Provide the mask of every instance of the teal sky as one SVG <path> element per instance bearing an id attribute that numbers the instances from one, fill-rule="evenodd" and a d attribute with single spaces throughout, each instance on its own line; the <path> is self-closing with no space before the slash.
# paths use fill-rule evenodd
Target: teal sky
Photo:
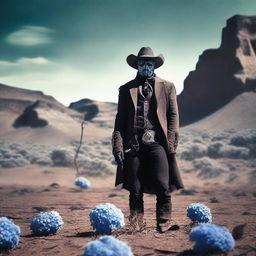
<path id="1" fill-rule="evenodd" d="M 167 80 L 174 82 L 176 86 L 178 95 L 182 90 L 184 80 L 190 71 L 194 70 L 199 56 L 205 50 L 211 48 L 218 48 L 220 44 L 222 28 L 226 26 L 226 20 L 236 14 L 245 15 L 256 15 L 256 0 L 250 0 L 10 0 L 6 1 L 0 0 L 1 4 L 0 13 L 1 20 L 0 27 L 0 82 L 18 87 L 42 91 L 53 96 L 66 105 L 82 98 L 89 98 L 104 101 L 117 102 L 118 87 L 128 81 L 134 78 L 136 71 L 127 65 L 126 58 L 130 53 L 137 54 L 142 45 L 152 47 L 156 55 L 162 53 L 166 60 L 163 66 L 156 70 L 156 74 Z"/>

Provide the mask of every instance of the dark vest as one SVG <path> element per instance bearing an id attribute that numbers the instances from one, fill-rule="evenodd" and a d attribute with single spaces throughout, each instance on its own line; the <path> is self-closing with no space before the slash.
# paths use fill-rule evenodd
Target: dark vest
<path id="1" fill-rule="evenodd" d="M 148 94 L 143 93 L 143 86 L 141 85 L 139 86 L 138 91 L 137 104 L 137 108 L 135 120 L 135 130 L 136 130 L 138 134 L 143 133 L 143 131 L 147 129 L 152 130 L 158 131 L 160 125 L 158 120 L 156 111 L 157 107 L 156 102 L 154 91 L 154 80 L 150 82 L 151 88 L 151 89 Z"/>

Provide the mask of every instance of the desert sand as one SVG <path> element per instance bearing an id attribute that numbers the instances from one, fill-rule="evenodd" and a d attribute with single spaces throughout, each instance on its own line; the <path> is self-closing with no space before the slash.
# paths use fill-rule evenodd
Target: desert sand
<path id="1" fill-rule="evenodd" d="M 18 168 L 0 168 L 0 216 L 6 216 L 12 219 L 22 229 L 21 238 L 18 247 L 8 252 L 1 251 L 1 255 L 82 255 L 84 245 L 88 242 L 98 238 L 90 225 L 89 216 L 90 210 L 100 203 L 113 203 L 122 210 L 125 216 L 125 222 L 128 223 L 128 195 L 127 191 L 114 188 L 114 176 L 109 176 L 105 178 L 90 177 L 93 186 L 85 192 L 73 185 L 76 174 L 74 168 L 46 167 L 33 165 Z M 255 240 L 256 236 L 256 196 L 254 184 L 220 184 L 219 178 L 198 182 L 198 177 L 193 173 L 182 173 L 185 190 L 173 192 L 173 221 L 181 228 L 161 234 L 155 231 L 155 197 L 151 195 L 145 195 L 145 218 L 147 225 L 146 231 L 132 233 L 121 230 L 113 235 L 128 243 L 131 247 L 134 254 L 138 256 L 147 255 L 193 255 L 193 243 L 189 241 L 190 221 L 186 215 L 186 208 L 190 203 L 197 202 L 203 203 L 210 207 L 213 215 L 213 223 L 225 226 L 232 232 L 236 239 L 236 249 L 228 255 L 243 255 L 254 256 L 256 252 Z M 51 236 L 37 237 L 32 235 L 29 226 L 30 222 L 39 211 L 54 210 L 59 212 L 64 221 L 64 228 L 58 233 Z"/>

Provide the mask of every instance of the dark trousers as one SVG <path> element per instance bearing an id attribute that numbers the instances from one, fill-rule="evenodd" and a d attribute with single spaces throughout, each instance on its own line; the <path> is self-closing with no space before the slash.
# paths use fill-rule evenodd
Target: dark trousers
<path id="1" fill-rule="evenodd" d="M 155 192 L 157 201 L 156 206 L 156 212 L 158 218 L 168 218 L 171 213 L 171 194 L 169 190 L 169 168 L 167 156 L 163 146 L 156 142 L 149 145 L 145 145 L 140 143 L 139 151 L 134 155 L 128 155 L 126 158 L 126 164 L 128 172 L 126 179 L 127 179 L 127 184 L 129 184 L 129 192 L 130 190 L 129 203 L 130 209 L 139 212 L 144 212 L 143 203 L 143 188 L 148 187 Z"/>

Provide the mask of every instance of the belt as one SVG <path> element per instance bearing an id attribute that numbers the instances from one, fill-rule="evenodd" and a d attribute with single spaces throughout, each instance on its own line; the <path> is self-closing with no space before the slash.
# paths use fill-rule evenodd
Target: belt
<path id="1" fill-rule="evenodd" d="M 142 129 L 144 130 L 140 129 L 142 130 L 137 130 L 137 134 L 138 138 L 139 141 L 146 145 L 152 144 L 152 143 L 156 142 L 155 139 L 155 131 L 150 129 Z"/>

